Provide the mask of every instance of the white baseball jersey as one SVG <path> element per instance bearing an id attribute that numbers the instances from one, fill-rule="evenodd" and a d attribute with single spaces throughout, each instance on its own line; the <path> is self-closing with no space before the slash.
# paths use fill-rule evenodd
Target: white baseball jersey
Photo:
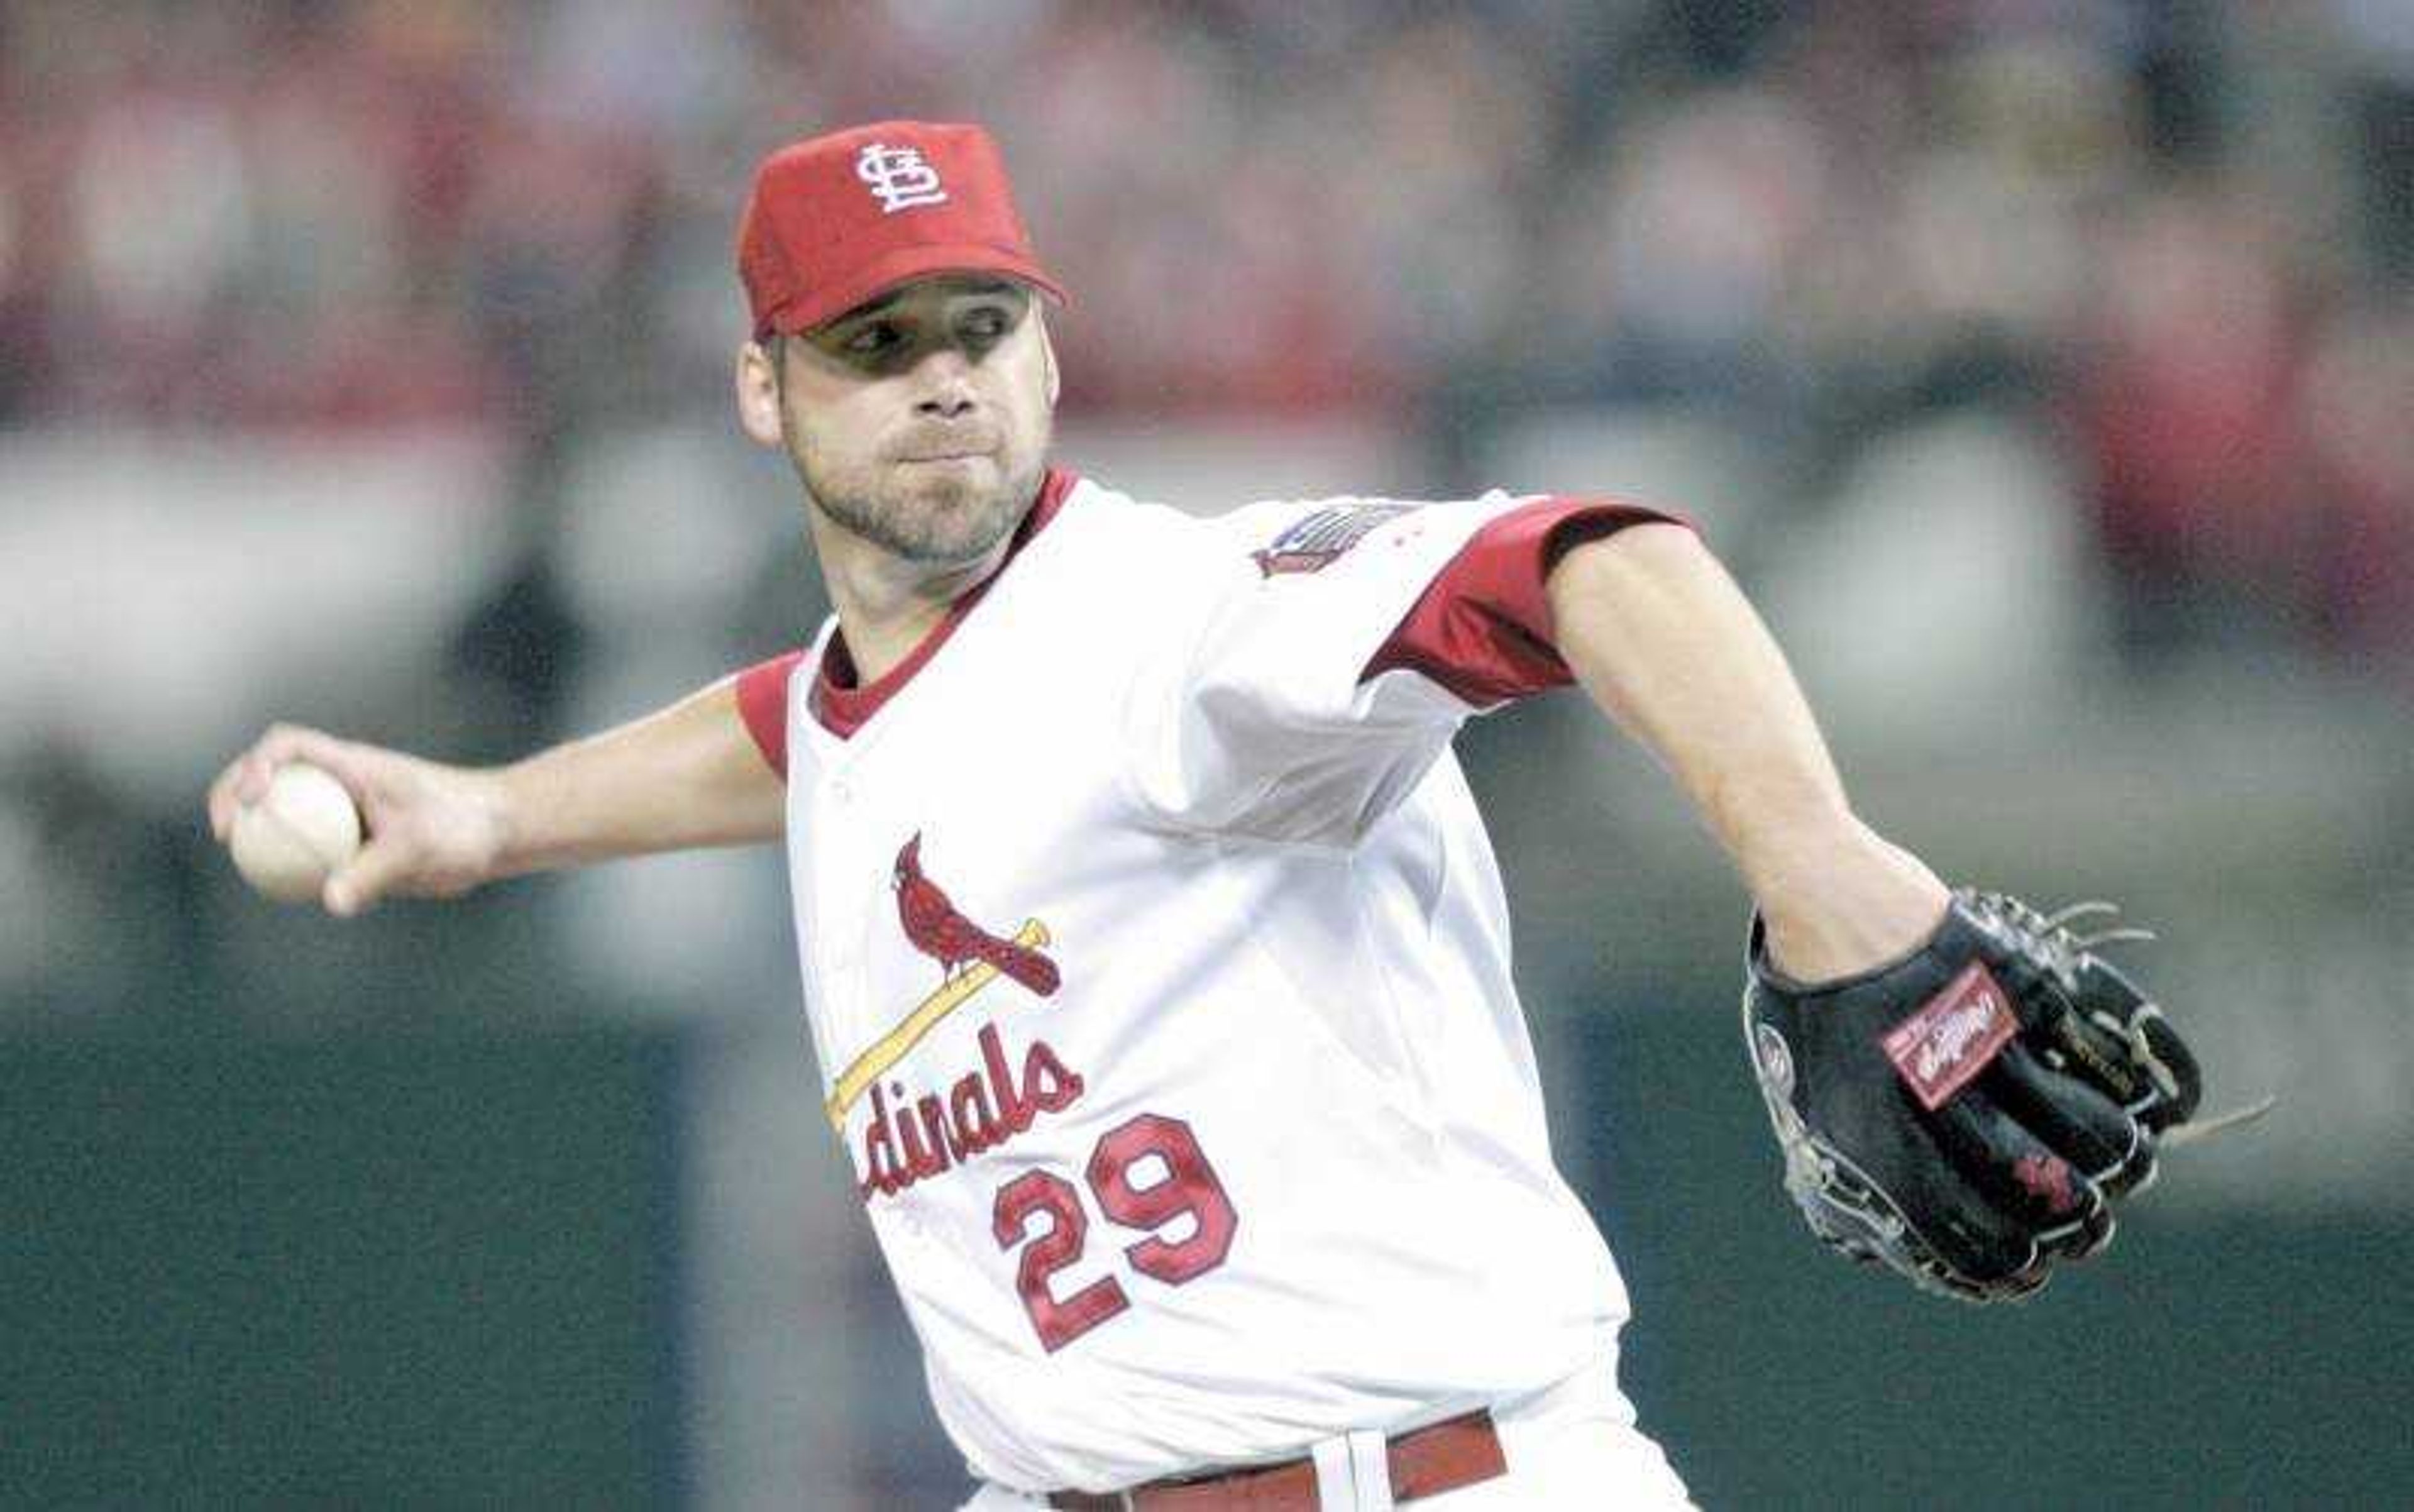
<path id="1" fill-rule="evenodd" d="M 1005 569 L 879 685 L 844 693 L 834 636 L 740 690 L 760 740 L 788 773 L 788 844 L 801 970 L 828 1112 L 922 1349 L 937 1413 L 976 1475 L 1021 1490 L 1112 1489 L 1214 1465 L 1287 1458 L 1325 1434 L 1432 1420 L 1607 1362 L 1629 1303 L 1606 1246 L 1551 1160 L 1533 1056 L 1510 970 L 1510 927 L 1492 850 L 1449 741 L 1498 669 L 1385 663 L 1414 607 L 1452 621 L 1428 591 L 1478 532 L 1537 501 L 1271 502 L 1204 520 L 1054 472 Z"/>

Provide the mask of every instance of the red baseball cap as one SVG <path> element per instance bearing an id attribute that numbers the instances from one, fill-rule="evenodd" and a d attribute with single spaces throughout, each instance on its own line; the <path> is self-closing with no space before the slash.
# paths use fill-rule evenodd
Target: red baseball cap
<path id="1" fill-rule="evenodd" d="M 903 282 L 940 272 L 989 272 L 1028 283 L 1064 303 L 1065 292 L 1036 261 L 1015 204 L 1000 150 L 989 132 L 977 126 L 887 120 L 814 138 L 775 151 L 757 170 L 738 236 L 738 267 L 748 294 L 755 337 L 808 330 Z"/>

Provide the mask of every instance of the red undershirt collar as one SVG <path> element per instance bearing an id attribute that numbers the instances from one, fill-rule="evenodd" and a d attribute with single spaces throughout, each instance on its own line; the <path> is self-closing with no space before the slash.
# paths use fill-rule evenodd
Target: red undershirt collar
<path id="1" fill-rule="evenodd" d="M 1046 472 L 1037 497 L 1017 530 L 997 570 L 951 603 L 943 619 L 928 632 L 908 655 L 876 681 L 862 685 L 841 630 L 833 629 L 816 668 L 808 698 L 810 712 L 825 728 L 842 739 L 853 736 L 929 662 L 1025 546 L 1054 519 L 1079 478 L 1072 472 L 1051 467 Z"/>

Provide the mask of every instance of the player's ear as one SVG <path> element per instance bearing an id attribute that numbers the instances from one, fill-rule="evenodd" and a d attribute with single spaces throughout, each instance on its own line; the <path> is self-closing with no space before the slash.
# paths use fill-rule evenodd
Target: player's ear
<path id="1" fill-rule="evenodd" d="M 765 447 L 782 447 L 784 436 L 781 398 L 781 377 L 777 366 L 782 356 L 780 337 L 774 337 L 768 343 L 747 340 L 738 350 L 734 375 L 735 396 L 740 427 L 748 437 Z"/>
<path id="2" fill-rule="evenodd" d="M 1045 391 L 1048 406 L 1051 410 L 1056 406 L 1061 389 L 1061 378 L 1056 358 L 1047 325 L 1039 311 L 1034 310 L 1035 319 L 1039 319 L 1038 333 L 1042 353 Z"/>

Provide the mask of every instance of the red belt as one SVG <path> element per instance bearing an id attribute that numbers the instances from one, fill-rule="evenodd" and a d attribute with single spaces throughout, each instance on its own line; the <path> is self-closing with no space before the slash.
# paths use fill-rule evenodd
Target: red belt
<path id="1" fill-rule="evenodd" d="M 1049 1497 L 1050 1506 L 1080 1512 L 1317 1512 L 1320 1505 L 1314 1460 L 1304 1458 L 1271 1465 L 1250 1467 L 1218 1475 L 1155 1481 L 1117 1493 L 1058 1491 Z M 1488 1410 L 1481 1410 L 1389 1438 L 1386 1454 L 1393 1500 L 1404 1503 L 1490 1480 L 1506 1473 L 1505 1457 Z"/>

